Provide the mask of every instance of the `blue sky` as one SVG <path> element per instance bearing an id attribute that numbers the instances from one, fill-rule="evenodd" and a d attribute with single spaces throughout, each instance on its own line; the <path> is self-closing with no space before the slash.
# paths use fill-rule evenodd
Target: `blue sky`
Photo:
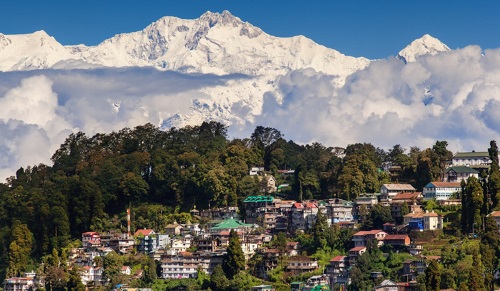
<path id="1" fill-rule="evenodd" d="M 395 54 L 413 40 L 427 33 L 438 38 L 452 48 L 460 48 L 470 44 L 476 44 L 484 48 L 500 48 L 500 38 L 498 32 L 500 25 L 500 1 L 448 1 L 428 0 L 380 1 L 376 0 L 316 1 L 278 0 L 274 1 L 202 0 L 163 0 L 133 1 L 127 0 L 45 1 L 25 0 L 15 1 L 7 0 L 0 3 L 0 32 L 6 34 L 29 33 L 38 30 L 44 30 L 63 44 L 79 44 L 94 45 L 118 33 L 137 31 L 163 16 L 176 16 L 182 18 L 196 18 L 208 10 L 215 12 L 229 11 L 236 16 L 261 28 L 269 34 L 280 36 L 304 35 L 325 46 L 336 49 L 345 54 L 355 56 L 364 56 L 370 58 L 384 58 Z"/>

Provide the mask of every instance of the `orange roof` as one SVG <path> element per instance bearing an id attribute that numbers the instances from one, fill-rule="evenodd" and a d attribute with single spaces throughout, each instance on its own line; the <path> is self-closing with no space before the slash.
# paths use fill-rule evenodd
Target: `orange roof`
<path id="1" fill-rule="evenodd" d="M 357 246 L 359 247 L 355 247 L 349 250 L 349 252 L 354 251 L 359 251 L 364 250 L 367 248 L 364 246 Z"/>
<path id="2" fill-rule="evenodd" d="M 432 182 L 430 183 L 437 187 L 441 187 L 446 188 L 444 187 L 455 188 L 459 188 L 461 187 L 460 182 Z"/>
<path id="3" fill-rule="evenodd" d="M 370 235 L 374 235 L 384 231 L 380 230 L 371 230 L 369 231 L 360 231 L 354 234 L 354 236 L 358 236 L 363 235 L 361 236 Z"/>
<path id="4" fill-rule="evenodd" d="M 391 200 L 408 200 L 417 199 L 421 194 L 421 192 L 402 192 L 402 193 L 395 194 L 397 195 Z"/>
<path id="5" fill-rule="evenodd" d="M 135 232 L 134 236 L 140 236 L 138 235 L 148 236 L 152 234 L 154 234 L 154 230 L 152 229 L 140 229 Z"/>
<path id="6" fill-rule="evenodd" d="M 407 235 L 389 235 L 385 236 L 384 240 L 404 240 L 410 236 Z"/>
<path id="7" fill-rule="evenodd" d="M 490 215 L 494 217 L 500 217 L 500 211 L 493 211 Z"/>

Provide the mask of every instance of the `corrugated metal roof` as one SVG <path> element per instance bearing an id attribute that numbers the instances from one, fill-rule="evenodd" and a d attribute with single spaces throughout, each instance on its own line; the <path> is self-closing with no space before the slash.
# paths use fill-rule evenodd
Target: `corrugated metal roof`
<path id="1" fill-rule="evenodd" d="M 489 158 L 489 153 L 487 152 L 457 152 L 453 158 L 472 158 L 485 157 Z"/>
<path id="2" fill-rule="evenodd" d="M 253 203 L 270 202 L 268 203 L 273 202 L 274 198 L 273 196 L 249 196 L 242 202 L 247 203 Z"/>
<path id="3" fill-rule="evenodd" d="M 383 184 L 383 186 L 389 190 L 402 190 L 407 191 L 409 190 L 414 191 L 416 190 L 412 185 L 408 184 Z"/>

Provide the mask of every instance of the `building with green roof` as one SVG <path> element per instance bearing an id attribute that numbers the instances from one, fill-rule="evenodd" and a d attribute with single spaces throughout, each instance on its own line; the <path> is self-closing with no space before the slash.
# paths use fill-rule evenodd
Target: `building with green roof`
<path id="1" fill-rule="evenodd" d="M 466 166 L 474 168 L 481 168 L 488 167 L 492 162 L 487 151 L 485 152 L 477 152 L 473 151 L 471 152 L 458 152 L 453 156 L 452 161 L 452 166 Z"/>
<path id="2" fill-rule="evenodd" d="M 229 219 L 227 219 L 223 221 L 218 223 L 214 226 L 210 228 L 211 233 L 212 232 L 229 231 L 233 229 L 235 230 L 240 229 L 246 229 L 254 227 L 254 225 L 252 224 L 247 224 L 233 218 Z"/>
<path id="3" fill-rule="evenodd" d="M 466 181 L 471 177 L 479 178 L 479 171 L 473 168 L 465 166 L 453 166 L 446 169 L 446 173 L 445 182 L 461 182 L 462 180 Z"/>

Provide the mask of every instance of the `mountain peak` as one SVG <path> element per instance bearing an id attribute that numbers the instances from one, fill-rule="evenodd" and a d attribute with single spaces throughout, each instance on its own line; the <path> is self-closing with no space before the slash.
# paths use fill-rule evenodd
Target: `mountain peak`
<path id="1" fill-rule="evenodd" d="M 450 50 L 450 48 L 443 43 L 438 39 L 428 34 L 426 34 L 421 37 L 415 40 L 409 44 L 409 45 L 399 52 L 397 57 L 403 60 L 407 63 L 416 61 L 418 57 L 429 54 L 433 55 Z"/>
<path id="2" fill-rule="evenodd" d="M 229 11 L 225 10 L 221 13 L 208 11 L 201 15 L 198 19 L 201 22 L 207 22 L 209 27 L 212 27 L 218 24 L 224 25 L 228 25 L 229 24 L 233 26 L 236 26 L 242 23 L 241 19 L 237 17 L 232 15 Z"/>

